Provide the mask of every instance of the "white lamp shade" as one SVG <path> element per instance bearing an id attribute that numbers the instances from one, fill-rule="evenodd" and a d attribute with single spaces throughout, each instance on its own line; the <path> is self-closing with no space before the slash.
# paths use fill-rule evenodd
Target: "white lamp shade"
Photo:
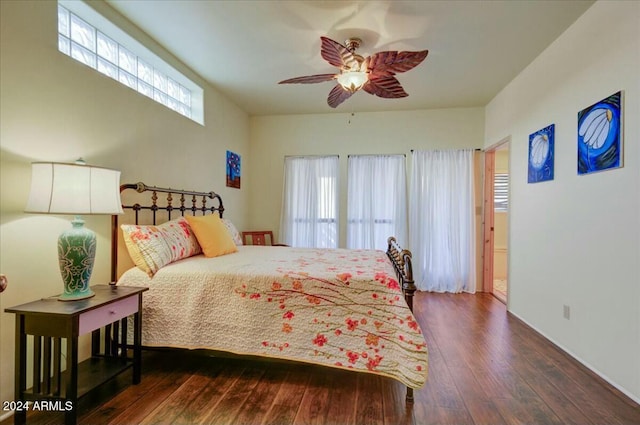
<path id="1" fill-rule="evenodd" d="M 347 90 L 352 91 L 356 91 L 362 87 L 368 80 L 368 75 L 366 72 L 356 71 L 345 71 L 338 75 L 337 79 L 339 83 Z"/>
<path id="2" fill-rule="evenodd" d="M 59 214 L 123 214 L 120 195 L 120 171 L 93 166 L 63 163 L 50 163 L 38 162 L 32 164 L 32 176 L 31 187 L 26 212 Z"/>

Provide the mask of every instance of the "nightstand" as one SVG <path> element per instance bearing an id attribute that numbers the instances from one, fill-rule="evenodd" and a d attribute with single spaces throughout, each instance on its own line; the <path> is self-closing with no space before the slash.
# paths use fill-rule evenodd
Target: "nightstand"
<path id="1" fill-rule="evenodd" d="M 106 285 L 91 286 L 96 295 L 84 300 L 62 302 L 54 298 L 47 298 L 5 309 L 5 312 L 16 314 L 15 347 L 15 424 L 25 424 L 27 410 L 43 410 L 64 411 L 66 425 L 75 424 L 77 420 L 77 403 L 79 397 L 127 369 L 132 368 L 133 384 L 139 384 L 141 377 L 141 365 L 142 293 L 149 288 Z M 92 332 L 91 357 L 78 364 L 78 336 Z M 27 339 L 32 340 L 33 360 L 33 380 L 27 388 Z M 127 344 L 129 316 L 133 316 L 133 346 Z M 128 354 L 132 347 L 132 357 Z"/>

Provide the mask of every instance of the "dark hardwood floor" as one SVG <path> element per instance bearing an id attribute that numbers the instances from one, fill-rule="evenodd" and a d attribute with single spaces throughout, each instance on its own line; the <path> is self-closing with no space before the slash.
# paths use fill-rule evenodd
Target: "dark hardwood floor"
<path id="1" fill-rule="evenodd" d="M 517 319 L 507 313 L 503 304 L 488 294 L 418 294 L 416 299 L 416 315 L 426 336 L 430 354 L 430 376 L 426 385 L 415 392 L 415 403 L 407 405 L 404 400 L 405 388 L 391 379 L 299 364 L 212 358 L 203 353 L 164 351 L 145 352 L 142 383 L 136 386 L 128 386 L 130 375 L 126 374 L 102 386 L 81 400 L 79 423 L 91 425 L 114 424 L 358 424 L 492 424 L 640 424 L 640 407 Z M 63 416 L 54 414 L 29 414 L 28 424 L 62 424 Z"/>

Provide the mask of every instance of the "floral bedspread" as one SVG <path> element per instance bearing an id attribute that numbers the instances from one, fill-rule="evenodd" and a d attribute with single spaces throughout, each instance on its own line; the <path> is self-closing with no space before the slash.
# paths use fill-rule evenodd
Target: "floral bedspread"
<path id="1" fill-rule="evenodd" d="M 419 325 L 406 304 L 392 266 L 384 252 L 371 250 L 313 249 L 279 247 L 239 246 L 239 252 L 215 258 L 199 256 L 184 259 L 160 269 L 152 279 L 136 267 L 128 271 L 119 280 L 118 285 L 147 286 L 151 289 L 143 294 L 143 344 L 147 346 L 179 347 L 192 349 L 201 348 L 299 361 L 390 376 L 413 388 L 420 388 L 427 379 L 428 356 L 426 344 Z"/>

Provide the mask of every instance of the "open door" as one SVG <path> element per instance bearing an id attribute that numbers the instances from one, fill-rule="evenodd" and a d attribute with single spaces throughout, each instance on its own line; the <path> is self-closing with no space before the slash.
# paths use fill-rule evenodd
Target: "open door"
<path id="1" fill-rule="evenodd" d="M 494 172 L 495 150 L 485 151 L 484 178 L 484 227 L 483 231 L 484 239 L 483 253 L 484 251 L 483 268 L 483 287 L 485 292 L 493 293 L 493 267 L 494 261 L 493 257 L 494 243 L 494 197 L 493 190 Z"/>
<path id="2" fill-rule="evenodd" d="M 485 292 L 493 293 L 497 298 L 506 303 L 508 295 L 508 208 L 509 182 L 509 139 L 508 139 L 485 151 L 484 190 L 484 226 L 483 231 L 484 237 L 483 284 Z"/>

